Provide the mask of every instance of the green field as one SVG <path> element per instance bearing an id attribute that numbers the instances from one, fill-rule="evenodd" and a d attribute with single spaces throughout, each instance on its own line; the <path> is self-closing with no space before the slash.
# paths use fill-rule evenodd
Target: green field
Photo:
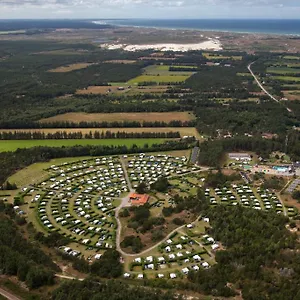
<path id="1" fill-rule="evenodd" d="M 203 53 L 202 55 L 209 60 L 226 60 L 224 59 L 228 60 L 232 59 L 233 60 L 242 60 L 243 57 L 241 56 L 226 56 L 219 54 L 207 53 Z"/>
<path id="2" fill-rule="evenodd" d="M 272 76 L 272 79 L 284 81 L 289 81 L 300 82 L 300 77 L 284 76 Z"/>
<path id="3" fill-rule="evenodd" d="M 176 76 L 172 75 L 142 75 L 132 79 L 127 83 L 132 85 L 141 83 L 146 82 L 165 83 L 170 83 L 183 82 L 191 76 L 187 75 L 180 75 Z"/>
<path id="4" fill-rule="evenodd" d="M 4 35 L 15 34 L 22 34 L 26 33 L 26 30 L 17 30 L 13 31 L 0 31 L 0 35 Z"/>
<path id="5" fill-rule="evenodd" d="M 287 55 L 289 56 L 285 56 L 282 58 L 289 60 L 300 60 L 300 57 L 299 56 L 295 56 Z"/>
<path id="6" fill-rule="evenodd" d="M 245 77 L 249 77 L 249 78 L 253 76 L 249 73 L 237 73 L 237 76 Z"/>
<path id="7" fill-rule="evenodd" d="M 153 144 L 159 143 L 163 143 L 166 139 L 97 139 L 72 139 L 68 140 L 0 140 L 0 152 L 10 151 L 14 151 L 20 148 L 29 148 L 38 146 L 61 147 L 66 146 L 64 147 L 69 147 L 77 145 L 81 145 L 84 146 L 89 145 L 100 146 L 98 145 L 107 146 L 123 146 L 131 147 L 132 145 L 143 146 L 147 143 L 149 146 Z"/>
<path id="8" fill-rule="evenodd" d="M 280 74 L 298 74 L 300 73 L 300 69 L 296 69 L 285 67 L 269 67 L 271 68 L 267 68 L 267 73 Z"/>
<path id="9" fill-rule="evenodd" d="M 300 88 L 300 84 L 284 84 L 283 87 L 286 88 L 294 90 L 299 90 Z"/>

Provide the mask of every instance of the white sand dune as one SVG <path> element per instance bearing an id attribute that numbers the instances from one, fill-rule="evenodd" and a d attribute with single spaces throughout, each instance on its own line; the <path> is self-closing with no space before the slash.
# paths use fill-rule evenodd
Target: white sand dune
<path id="1" fill-rule="evenodd" d="M 209 50 L 218 51 L 222 50 L 222 46 L 219 40 L 215 39 L 211 39 L 206 41 L 198 43 L 186 44 L 169 43 L 153 44 L 130 45 L 126 44 L 103 44 L 102 47 L 110 50 L 121 49 L 125 50 L 126 51 L 133 51 L 146 50 L 150 49 L 154 50 L 167 52 L 168 51 L 180 52 L 184 52 L 196 50 Z"/>

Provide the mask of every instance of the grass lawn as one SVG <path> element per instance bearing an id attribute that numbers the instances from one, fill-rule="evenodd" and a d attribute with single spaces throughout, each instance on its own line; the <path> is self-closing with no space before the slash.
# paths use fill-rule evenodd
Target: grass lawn
<path id="1" fill-rule="evenodd" d="M 151 145 L 157 143 L 163 143 L 167 139 L 97 139 L 72 139 L 68 140 L 0 140 L 0 152 L 10 151 L 14 151 L 20 148 L 30 148 L 38 146 L 59 147 L 71 147 L 76 145 L 80 145 L 84 146 L 89 145 L 100 146 L 125 146 L 130 147 L 135 144 L 140 147 L 146 144 Z"/>

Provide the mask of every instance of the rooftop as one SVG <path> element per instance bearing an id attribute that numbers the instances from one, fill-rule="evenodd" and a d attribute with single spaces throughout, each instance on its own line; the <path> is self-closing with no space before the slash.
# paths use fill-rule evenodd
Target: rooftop
<path id="1" fill-rule="evenodd" d="M 150 197 L 149 195 L 145 194 L 138 194 L 132 193 L 131 195 L 130 193 L 129 199 L 130 197 L 130 201 L 132 205 L 143 205 L 147 203 Z"/>

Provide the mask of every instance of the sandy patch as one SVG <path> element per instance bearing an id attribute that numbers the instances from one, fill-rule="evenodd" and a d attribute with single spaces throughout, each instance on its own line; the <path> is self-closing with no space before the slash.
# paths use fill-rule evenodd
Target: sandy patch
<path id="1" fill-rule="evenodd" d="M 122 49 L 126 51 L 139 51 L 152 49 L 150 50 L 156 50 L 164 52 L 172 51 L 177 52 L 183 52 L 199 50 L 212 50 L 217 51 L 222 50 L 222 46 L 219 40 L 215 39 L 211 39 L 206 41 L 198 43 L 184 44 L 167 43 L 161 44 L 147 44 L 137 45 L 131 44 L 133 45 L 123 44 L 104 44 L 102 47 L 109 49 L 109 50 Z"/>
<path id="2" fill-rule="evenodd" d="M 61 73 L 69 72 L 86 68 L 91 65 L 93 65 L 93 63 L 78 63 L 76 64 L 71 64 L 66 66 L 62 66 L 54 69 L 49 70 L 48 72 Z"/>

